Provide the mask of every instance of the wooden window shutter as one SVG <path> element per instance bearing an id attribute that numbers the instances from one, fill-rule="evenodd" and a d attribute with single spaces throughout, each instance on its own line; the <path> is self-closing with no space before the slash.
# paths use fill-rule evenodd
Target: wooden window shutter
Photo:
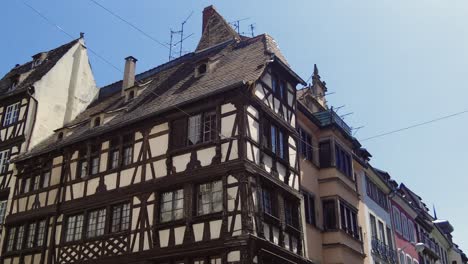
<path id="1" fill-rule="evenodd" d="M 187 122 L 185 118 L 181 118 L 183 119 L 174 120 L 172 123 L 171 132 L 171 139 L 172 147 L 175 148 L 180 148 L 185 146 L 187 141 L 186 134 L 186 130 Z"/>
<path id="2" fill-rule="evenodd" d="M 324 141 L 326 142 L 321 142 L 319 147 L 320 149 L 320 167 L 325 168 L 330 167 L 331 165 L 331 146 L 330 141 Z"/>

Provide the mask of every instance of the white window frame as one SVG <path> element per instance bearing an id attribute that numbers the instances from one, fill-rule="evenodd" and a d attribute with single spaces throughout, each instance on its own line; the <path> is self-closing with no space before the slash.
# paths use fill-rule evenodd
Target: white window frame
<path id="1" fill-rule="evenodd" d="M 7 107 L 4 114 L 5 114 L 3 125 L 5 127 L 10 125 L 18 121 L 19 119 L 19 114 L 20 102 L 18 102 L 7 106 Z"/>

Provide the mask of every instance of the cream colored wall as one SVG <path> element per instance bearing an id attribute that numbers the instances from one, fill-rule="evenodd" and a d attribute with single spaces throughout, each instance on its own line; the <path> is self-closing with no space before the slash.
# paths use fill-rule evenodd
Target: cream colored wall
<path id="1" fill-rule="evenodd" d="M 79 112 L 83 111 L 96 95 L 98 92 L 89 62 L 87 52 L 83 42 L 81 41 L 71 48 L 42 79 L 38 81 L 34 84 L 35 90 L 34 98 L 38 101 L 36 120 L 31 137 L 30 149 L 53 133 L 54 130 L 63 126 L 65 121 L 73 119 Z"/>

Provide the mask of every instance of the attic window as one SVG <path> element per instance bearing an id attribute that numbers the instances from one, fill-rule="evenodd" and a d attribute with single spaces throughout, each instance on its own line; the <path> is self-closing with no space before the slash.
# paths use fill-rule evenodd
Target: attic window
<path id="1" fill-rule="evenodd" d="M 57 136 L 57 140 L 62 140 L 63 139 L 64 133 L 63 132 L 59 132 Z"/>
<path id="2" fill-rule="evenodd" d="M 208 69 L 208 67 L 207 62 L 203 62 L 199 64 L 198 65 L 196 68 L 195 73 L 195 77 L 199 77 L 207 73 Z"/>
<path id="3" fill-rule="evenodd" d="M 101 118 L 100 117 L 97 117 L 94 119 L 93 126 L 94 127 L 100 126 L 101 122 Z"/>
<path id="4" fill-rule="evenodd" d="M 135 94 L 134 90 L 131 90 L 128 95 L 128 100 L 132 100 L 134 98 Z"/>
<path id="5" fill-rule="evenodd" d="M 18 79 L 20 78 L 16 77 L 14 77 L 11 80 L 11 82 L 10 86 L 8 90 L 9 91 L 15 90 L 18 84 L 19 80 Z"/>

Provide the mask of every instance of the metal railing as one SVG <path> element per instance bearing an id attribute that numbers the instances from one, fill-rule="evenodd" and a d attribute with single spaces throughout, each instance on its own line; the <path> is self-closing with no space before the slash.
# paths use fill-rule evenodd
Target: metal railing
<path id="1" fill-rule="evenodd" d="M 326 125 L 335 124 L 342 128 L 348 135 L 352 135 L 352 131 L 351 127 L 346 124 L 343 120 L 333 109 L 323 111 L 314 113 L 315 116 L 320 120 L 321 124 L 325 126 Z"/>
<path id="2" fill-rule="evenodd" d="M 372 252 L 377 255 L 378 255 L 383 259 L 388 261 L 388 263 L 397 263 L 397 252 L 392 248 L 387 245 L 382 241 L 375 237 L 373 237 L 371 242 L 372 246 Z"/>

